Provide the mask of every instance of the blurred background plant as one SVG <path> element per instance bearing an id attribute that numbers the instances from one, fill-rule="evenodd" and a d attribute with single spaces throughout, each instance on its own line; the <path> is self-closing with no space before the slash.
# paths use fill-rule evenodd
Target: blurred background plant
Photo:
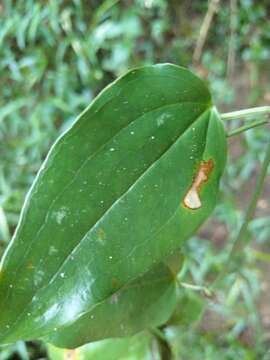
<path id="1" fill-rule="evenodd" d="M 270 103 L 269 59 L 270 55 L 270 4 L 268 0 L 194 0 L 104 0 L 49 0 L 45 1 L 27 0 L 3 0 L 0 5 L 0 160 L 0 255 L 2 255 L 15 229 L 24 197 L 51 144 L 73 121 L 103 87 L 132 67 L 160 62 L 170 62 L 191 68 L 209 83 L 217 107 L 221 112 Z M 159 359 L 158 353 L 165 352 L 164 358 L 181 359 L 269 359 L 270 333 L 269 277 L 270 273 L 270 229 L 269 176 L 258 204 L 255 218 L 250 224 L 245 248 L 228 264 L 227 257 L 231 244 L 237 233 L 258 173 L 270 132 L 267 126 L 229 139 L 229 157 L 219 203 L 213 216 L 201 229 L 196 237 L 187 242 L 183 250 L 186 260 L 178 276 L 180 284 L 191 284 L 191 287 L 180 286 L 179 304 L 172 318 L 154 334 L 163 345 L 152 347 L 150 357 L 139 353 L 122 359 Z M 20 343 L 0 349 L 0 359 L 35 359 L 48 357 L 43 343 Z M 213 295 L 207 289 L 220 271 L 227 267 L 227 274 Z M 240 125 L 237 119 L 229 123 L 230 128 Z"/>

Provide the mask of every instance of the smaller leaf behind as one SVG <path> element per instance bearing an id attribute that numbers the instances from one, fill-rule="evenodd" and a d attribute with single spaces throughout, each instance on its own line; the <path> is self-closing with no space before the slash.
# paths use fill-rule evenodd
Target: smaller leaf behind
<path id="1" fill-rule="evenodd" d="M 88 360 L 92 359 L 97 360 L 136 360 L 141 359 L 148 360 L 152 360 L 152 350 L 154 343 L 153 336 L 144 332 L 134 336 L 121 339 L 108 339 L 95 342 L 73 350 L 62 349 L 49 345 L 48 348 L 50 360 Z M 155 352 L 155 360 L 161 360 L 157 350 Z"/>
<path id="2" fill-rule="evenodd" d="M 46 341 L 65 348 L 74 348 L 86 343 L 106 338 L 115 337 L 130 336 L 146 328 L 154 327 L 165 323 L 171 315 L 176 305 L 176 283 L 173 275 L 169 268 L 163 264 L 159 264 L 150 271 L 134 280 L 105 300 L 95 306 L 91 311 L 87 312 L 69 326 L 62 327 L 57 330 L 50 333 L 45 339 Z"/>

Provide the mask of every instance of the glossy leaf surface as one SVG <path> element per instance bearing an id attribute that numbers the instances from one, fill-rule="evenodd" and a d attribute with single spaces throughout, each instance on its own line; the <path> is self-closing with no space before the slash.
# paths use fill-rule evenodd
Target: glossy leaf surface
<path id="1" fill-rule="evenodd" d="M 158 326 L 166 322 L 174 310 L 176 303 L 176 286 L 175 279 L 169 268 L 162 264 L 157 264 L 151 271 L 128 284 L 114 294 L 106 300 L 96 305 L 91 311 L 84 314 L 70 326 L 60 328 L 59 330 L 53 332 L 44 340 L 63 348 L 74 348 L 87 343 L 105 338 L 130 336 L 146 328 L 150 328 Z"/>
<path id="2" fill-rule="evenodd" d="M 194 233 L 202 222 L 209 216 L 216 203 L 219 181 L 225 164 L 226 154 L 225 133 L 217 111 L 211 104 L 210 94 L 203 82 L 186 69 L 167 64 L 162 64 L 133 70 L 106 88 L 82 114 L 71 128 L 54 145 L 41 169 L 27 198 L 16 233 L 1 264 L 0 281 L 0 343 L 6 343 L 21 339 L 41 337 L 63 326 L 70 326 L 80 317 L 108 298 L 180 247 L 182 242 Z"/>

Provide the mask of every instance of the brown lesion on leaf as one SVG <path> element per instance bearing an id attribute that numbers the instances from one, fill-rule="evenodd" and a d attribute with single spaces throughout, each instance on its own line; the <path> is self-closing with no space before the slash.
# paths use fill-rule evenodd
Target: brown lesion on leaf
<path id="1" fill-rule="evenodd" d="M 77 349 L 68 349 L 64 351 L 64 360 L 76 360 L 78 359 L 77 354 Z"/>
<path id="2" fill-rule="evenodd" d="M 207 182 L 212 171 L 214 167 L 214 163 L 212 159 L 207 160 L 209 161 L 204 161 L 199 164 L 199 167 L 192 184 L 185 196 L 183 202 L 185 206 L 189 209 L 194 210 L 199 209 L 202 205 L 200 197 L 200 193 L 201 189 L 203 183 Z"/>
<path id="3" fill-rule="evenodd" d="M 99 228 L 98 231 L 98 236 L 99 240 L 104 241 L 106 236 L 105 231 L 101 228 Z"/>
<path id="4" fill-rule="evenodd" d="M 119 283 L 117 279 L 116 278 L 112 278 L 112 288 L 115 289 L 119 288 Z"/>
<path id="5" fill-rule="evenodd" d="M 31 261 L 29 261 L 26 266 L 28 268 L 26 269 L 33 270 L 35 267 Z"/>

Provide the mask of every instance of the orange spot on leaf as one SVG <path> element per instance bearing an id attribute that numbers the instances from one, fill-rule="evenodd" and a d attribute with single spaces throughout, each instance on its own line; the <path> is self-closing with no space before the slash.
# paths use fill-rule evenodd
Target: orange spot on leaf
<path id="1" fill-rule="evenodd" d="M 207 182 L 212 171 L 214 167 L 214 164 L 212 159 L 211 159 L 206 162 L 204 162 L 200 163 L 199 168 L 191 186 L 185 196 L 183 202 L 186 207 L 193 210 L 198 209 L 201 207 L 200 191 L 203 183 Z"/>
<path id="2" fill-rule="evenodd" d="M 98 231 L 98 236 L 100 240 L 104 240 L 106 236 L 105 231 L 101 228 L 99 228 Z"/>
<path id="3" fill-rule="evenodd" d="M 72 349 L 68 350 L 65 350 L 64 353 L 64 359 L 67 360 L 76 360 L 77 358 L 77 349 Z"/>

